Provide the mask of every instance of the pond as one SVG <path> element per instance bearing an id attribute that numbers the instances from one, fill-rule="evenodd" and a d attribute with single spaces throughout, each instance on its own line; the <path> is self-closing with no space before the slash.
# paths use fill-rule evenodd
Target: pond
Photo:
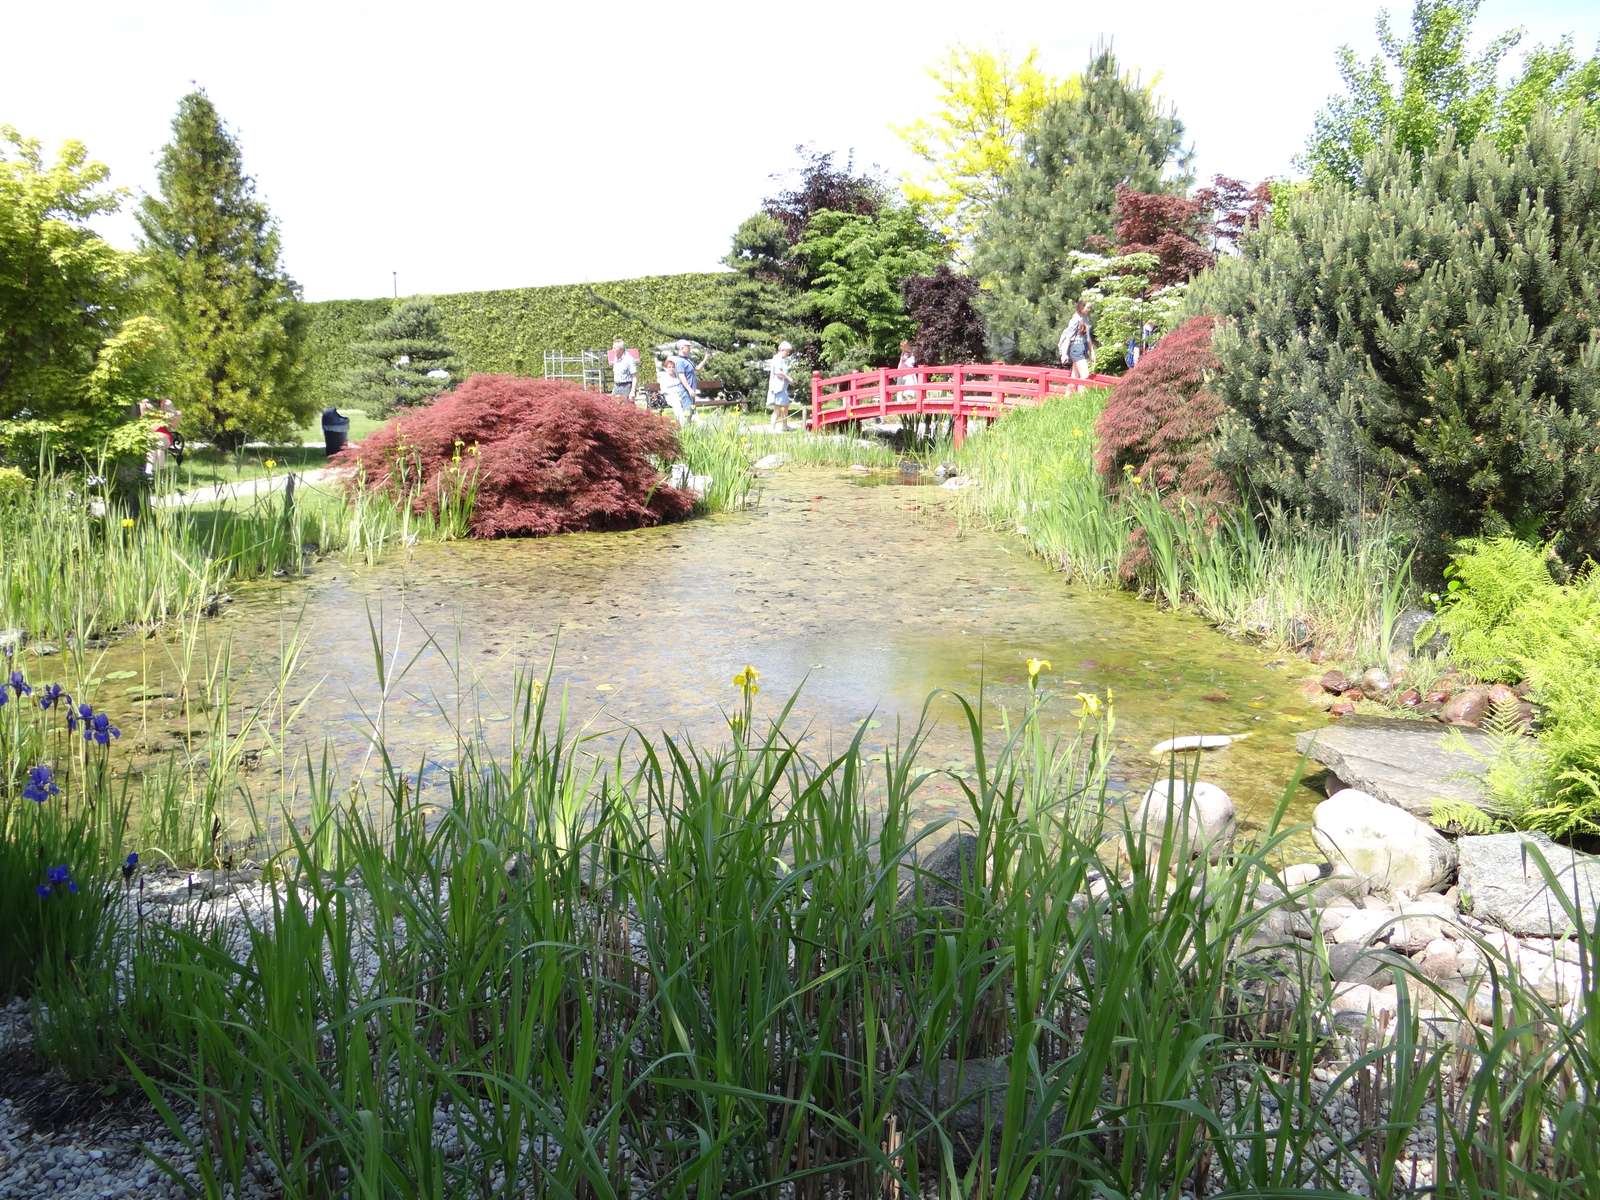
<path id="1" fill-rule="evenodd" d="M 358 770 L 381 708 L 386 742 L 400 765 L 450 767 L 458 723 L 482 715 L 493 747 L 496 722 L 505 723 L 516 670 L 541 672 L 554 654 L 554 686 L 567 689 L 573 719 L 617 738 L 628 728 L 717 739 L 737 695 L 731 677 L 747 662 L 761 671 L 761 709 L 770 716 L 795 689 L 803 689 L 790 726 L 818 753 L 847 740 L 859 722 L 869 719 L 868 745 L 881 746 L 913 728 L 930 694 L 945 689 L 985 701 L 988 735 L 999 741 L 1002 709 L 1015 713 L 1026 703 L 1028 657 L 1050 659 L 1055 721 L 1067 733 L 1076 726 L 1072 692 L 1115 693 L 1116 781 L 1129 789 L 1167 772 L 1148 751 L 1166 737 L 1199 733 L 1250 733 L 1249 739 L 1205 756 L 1201 774 L 1229 791 L 1247 824 L 1271 812 L 1297 768 L 1294 734 L 1323 718 L 1297 698 L 1294 669 L 1187 616 L 1162 611 L 1127 594 L 1073 587 L 1013 538 L 960 527 L 952 493 L 936 487 L 862 487 L 862 477 L 838 470 L 785 470 L 763 476 L 755 505 L 743 512 L 635 532 L 427 545 L 368 569 L 321 562 L 307 578 L 246 588 L 204 634 L 211 657 L 230 651 L 233 700 L 252 703 L 274 694 L 283 647 L 298 635 L 306 648 L 288 692 L 290 703 L 311 696 L 287 744 L 330 742 L 346 770 Z M 113 645 L 95 674 L 143 673 L 151 697 L 177 691 L 176 655 L 148 642 Z M 937 698 L 923 764 L 959 772 L 970 767 L 970 743 L 955 703 Z M 926 819 L 958 812 L 955 787 L 935 785 L 928 790 Z M 394 667 L 385 699 L 375 666 L 372 629 L 380 630 Z M 161 745 L 162 701 L 145 704 L 145 745 Z M 1317 796 L 1302 786 L 1290 808 L 1291 819 L 1306 820 Z"/>

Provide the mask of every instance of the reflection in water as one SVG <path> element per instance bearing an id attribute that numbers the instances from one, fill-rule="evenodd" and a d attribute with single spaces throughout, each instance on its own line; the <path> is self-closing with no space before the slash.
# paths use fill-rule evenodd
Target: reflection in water
<path id="1" fill-rule="evenodd" d="M 492 747 L 506 721 L 515 670 L 541 672 L 557 645 L 555 684 L 568 689 L 573 716 L 616 738 L 628 727 L 717 739 L 736 694 L 730 679 L 745 662 L 760 668 L 767 712 L 804 684 L 793 722 L 819 754 L 871 717 L 868 745 L 882 746 L 915 724 L 929 695 L 942 688 L 985 699 L 987 731 L 998 740 L 1002 709 L 1017 710 L 1026 700 L 1026 658 L 1048 658 L 1055 670 L 1043 680 L 1056 692 L 1115 692 L 1118 780 L 1133 787 L 1168 769 L 1148 757 L 1149 747 L 1174 734 L 1251 732 L 1251 739 L 1205 757 L 1203 774 L 1228 789 L 1246 818 L 1270 812 L 1295 770 L 1294 733 L 1315 717 L 1297 704 L 1289 672 L 1271 668 L 1258 650 L 1230 641 L 1193 618 L 1162 612 L 1123 593 L 1077 590 L 1010 539 L 958 528 L 946 493 L 936 488 L 864 488 L 838 472 L 782 472 L 769 478 L 753 511 L 629 533 L 427 546 L 371 569 L 322 564 L 309 580 L 249 588 L 206 633 L 214 654 L 223 640 L 231 644 L 235 697 L 247 703 L 273 694 L 282 646 L 298 630 L 307 650 L 289 696 L 316 693 L 288 739 L 290 746 L 329 739 L 346 770 L 358 770 L 380 712 L 390 750 L 401 765 L 454 756 L 455 730 L 480 715 Z M 970 744 L 953 701 L 936 698 L 925 764 L 959 770 L 970 763 Z M 137 667 L 170 692 L 175 668 L 130 642 L 113 648 L 96 674 Z M 374 663 L 373 626 L 397 667 L 384 698 Z M 929 790 L 928 817 L 954 810 L 956 791 L 949 783 Z M 1064 732 L 1074 727 L 1072 703 L 1054 706 Z M 1305 819 L 1312 794 L 1302 789 L 1290 817 Z"/>

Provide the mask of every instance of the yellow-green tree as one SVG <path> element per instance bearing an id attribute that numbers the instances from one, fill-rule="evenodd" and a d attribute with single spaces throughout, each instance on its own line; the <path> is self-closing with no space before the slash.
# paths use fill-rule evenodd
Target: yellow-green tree
<path id="1" fill-rule="evenodd" d="M 1019 155 L 1023 139 L 1042 112 L 1053 101 L 1072 95 L 1078 84 L 1077 78 L 1055 79 L 1039 66 L 1037 47 L 1018 58 L 1005 51 L 956 46 L 928 71 L 938 85 L 938 104 L 932 115 L 894 130 L 926 167 L 903 180 L 905 193 L 963 258 L 982 216 L 1003 191 L 1007 171 Z"/>

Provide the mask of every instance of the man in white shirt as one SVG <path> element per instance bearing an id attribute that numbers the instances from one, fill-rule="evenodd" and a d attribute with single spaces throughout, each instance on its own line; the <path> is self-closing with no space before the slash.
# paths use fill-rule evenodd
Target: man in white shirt
<path id="1" fill-rule="evenodd" d="M 626 348 L 624 339 L 619 337 L 614 340 L 612 349 L 608 356 L 613 370 L 613 395 L 622 398 L 632 398 L 637 377 L 638 359 L 634 352 Z"/>
<path id="2" fill-rule="evenodd" d="M 767 403 L 772 410 L 771 428 L 776 431 L 787 432 L 788 409 L 791 402 L 790 389 L 790 356 L 793 347 L 786 340 L 779 345 L 776 355 L 768 363 L 769 378 Z"/>

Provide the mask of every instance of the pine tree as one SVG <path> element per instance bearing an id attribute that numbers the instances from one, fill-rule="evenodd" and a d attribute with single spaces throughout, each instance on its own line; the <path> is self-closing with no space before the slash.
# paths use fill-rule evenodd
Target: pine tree
<path id="1" fill-rule="evenodd" d="M 1600 248 L 1600 137 L 1574 116 L 1536 121 L 1525 142 L 1505 151 L 1486 133 L 1469 148 L 1456 148 L 1451 135 L 1411 173 L 1412 151 L 1392 140 L 1367 157 L 1357 186 L 1302 193 L 1195 286 L 1195 307 L 1221 317 L 1213 347 L 1221 364 L 1213 387 L 1227 409 L 1216 461 L 1256 492 L 1323 521 L 1358 528 L 1386 509 L 1400 521 L 1424 571 L 1437 570 L 1455 539 L 1469 534 L 1551 539 L 1572 559 L 1600 552 L 1600 291 L 1592 265 Z"/>
<path id="2" fill-rule="evenodd" d="M 1189 183 L 1182 123 L 1134 79 L 1123 73 L 1110 49 L 1099 50 L 1083 74 L 1080 91 L 1051 104 L 1025 142 L 1022 157 L 1008 176 L 1006 188 L 981 228 L 974 256 L 974 269 L 985 285 L 984 310 L 992 349 L 1003 358 L 1054 360 L 1058 335 L 1073 310 L 1072 277 L 1063 271 L 1066 256 L 1112 234 L 1118 185 L 1142 192 L 1184 191 Z"/>
<path id="3" fill-rule="evenodd" d="M 433 301 L 426 298 L 409 298 L 398 303 L 390 314 L 369 326 L 350 350 L 357 362 L 346 380 L 345 394 L 351 404 L 376 418 L 388 417 L 394 409 L 423 404 L 458 383 L 455 357 L 442 329 L 441 314 Z"/>
<path id="4" fill-rule="evenodd" d="M 718 280 L 708 308 L 697 322 L 699 339 L 713 350 L 704 375 L 719 380 L 730 394 L 748 396 L 764 394 L 767 378 L 766 364 L 782 340 L 801 346 L 804 332 L 799 315 L 799 294 L 788 280 L 789 243 L 781 221 L 767 212 L 758 212 L 742 222 L 734 234 L 730 251 L 722 260 L 731 272 Z"/>
<path id="5" fill-rule="evenodd" d="M 299 388 L 304 321 L 297 286 L 281 267 L 279 232 L 265 204 L 256 197 L 254 181 L 244 173 L 239 147 L 203 91 L 183 97 L 173 124 L 173 140 L 163 149 L 158 166 L 158 194 L 144 198 L 138 214 L 157 313 L 170 332 L 180 373 L 173 394 L 188 430 L 229 450 L 250 438 L 276 438 L 290 433 L 310 415 L 313 401 Z"/>

